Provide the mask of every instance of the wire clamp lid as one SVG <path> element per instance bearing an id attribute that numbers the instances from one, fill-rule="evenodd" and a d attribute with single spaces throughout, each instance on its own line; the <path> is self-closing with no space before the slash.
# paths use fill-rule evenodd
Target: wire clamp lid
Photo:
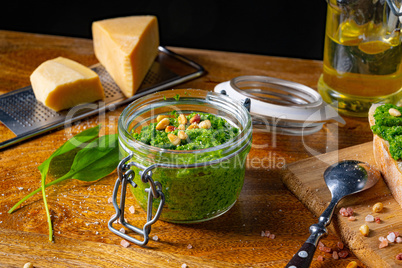
<path id="1" fill-rule="evenodd" d="M 151 225 L 155 223 L 159 218 L 165 201 L 165 197 L 163 193 L 161 184 L 152 180 L 152 170 L 155 166 L 146 167 L 134 162 L 129 162 L 133 156 L 132 152 L 120 162 L 117 168 L 118 176 L 113 190 L 112 201 L 116 214 L 108 221 L 108 228 L 115 234 L 131 242 L 144 247 L 149 242 L 149 235 L 151 231 Z M 145 183 L 150 183 L 150 188 L 146 188 L 145 190 L 148 194 L 147 213 L 147 221 L 141 229 L 132 225 L 127 222 L 124 216 L 124 212 L 126 196 L 127 184 L 128 182 L 135 188 L 137 186 L 133 180 L 135 173 L 130 167 L 135 166 L 143 170 L 141 173 L 141 181 Z M 130 236 L 113 227 L 113 223 L 117 220 L 126 228 L 144 237 L 143 240 L 136 239 Z M 152 210 L 154 198 L 161 198 L 160 202 L 154 216 Z M 117 195 L 121 184 L 120 208 L 117 202 Z"/>
<path id="2" fill-rule="evenodd" d="M 241 101 L 248 97 L 250 110 L 253 120 L 253 125 L 258 128 L 261 126 L 269 126 L 265 128 L 278 133 L 290 135 L 308 135 L 320 130 L 325 122 L 334 121 L 345 124 L 344 119 L 329 105 L 324 102 L 318 92 L 307 86 L 294 82 L 266 76 L 250 75 L 245 76 L 240 76 L 219 84 L 214 89 L 215 92 L 224 92 L 233 99 Z"/>

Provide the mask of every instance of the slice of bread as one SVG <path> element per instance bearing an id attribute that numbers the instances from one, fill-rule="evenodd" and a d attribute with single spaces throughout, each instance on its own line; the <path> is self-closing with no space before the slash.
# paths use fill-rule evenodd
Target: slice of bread
<path id="1" fill-rule="evenodd" d="M 390 190 L 394 198 L 400 205 L 402 208 L 402 161 L 397 161 L 393 159 L 389 151 L 389 142 L 374 134 L 373 141 L 373 148 L 374 156 L 376 163 L 382 174 L 384 179 Z M 374 113 L 377 107 L 382 104 L 373 104 L 369 111 L 368 117 L 370 125 L 371 126 L 375 125 Z"/>

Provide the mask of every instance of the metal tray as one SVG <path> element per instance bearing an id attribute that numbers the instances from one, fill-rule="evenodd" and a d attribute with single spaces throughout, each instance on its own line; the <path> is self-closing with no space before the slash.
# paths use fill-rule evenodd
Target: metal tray
<path id="1" fill-rule="evenodd" d="M 122 94 L 119 88 L 103 66 L 101 64 L 97 64 L 91 67 L 99 76 L 105 91 L 105 99 L 97 102 L 84 104 L 74 107 L 69 110 L 65 110 L 58 112 L 53 111 L 36 100 L 31 86 L 26 87 L 0 95 L 0 121 L 17 136 L 0 143 L 0 150 L 14 144 L 64 125 L 69 126 L 74 122 L 93 115 L 116 109 L 120 105 L 126 104 L 134 100 L 147 94 L 166 89 L 187 81 L 198 77 L 204 74 L 204 68 L 200 65 L 161 46 L 160 45 L 158 56 L 144 79 L 142 84 L 137 92 L 133 97 L 127 98 Z"/>

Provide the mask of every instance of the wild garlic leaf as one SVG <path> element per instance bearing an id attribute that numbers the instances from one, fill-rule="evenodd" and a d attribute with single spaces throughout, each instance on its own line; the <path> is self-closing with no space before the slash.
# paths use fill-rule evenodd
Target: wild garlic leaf
<path id="1" fill-rule="evenodd" d="M 53 237 L 53 232 L 49 209 L 48 207 L 46 195 L 45 191 L 46 185 L 46 179 L 52 159 L 58 156 L 79 148 L 80 146 L 84 146 L 84 143 L 98 137 L 99 133 L 100 126 L 98 126 L 91 128 L 80 133 L 71 138 L 60 147 L 46 160 L 41 164 L 38 168 L 41 174 L 41 190 L 49 227 L 49 240 L 52 241 Z"/>
<path id="2" fill-rule="evenodd" d="M 118 134 L 115 134 L 103 136 L 96 140 L 90 143 L 84 148 L 78 152 L 74 159 L 71 169 L 64 177 L 68 177 L 84 181 L 94 181 L 106 176 L 116 169 L 119 162 Z"/>
<path id="3" fill-rule="evenodd" d="M 81 146 L 85 146 L 85 142 L 86 143 L 98 137 L 100 128 L 100 124 L 98 126 L 85 130 L 80 133 L 77 134 L 73 137 L 67 141 L 60 147 L 47 159 L 41 164 L 38 168 L 42 176 L 46 176 L 47 173 L 49 169 L 50 164 L 53 158 L 62 154 L 66 153 L 75 149 Z"/>

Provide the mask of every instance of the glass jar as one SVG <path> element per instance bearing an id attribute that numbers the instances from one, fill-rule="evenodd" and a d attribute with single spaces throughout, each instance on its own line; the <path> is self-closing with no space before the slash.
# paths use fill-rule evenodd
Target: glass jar
<path id="1" fill-rule="evenodd" d="M 252 123 L 250 115 L 246 108 L 239 102 L 233 100 L 222 94 L 202 90 L 188 89 L 158 92 L 138 99 L 125 108 L 119 119 L 118 127 L 120 150 L 122 157 L 131 160 L 128 164 L 133 172 L 132 183 L 128 185 L 136 200 L 144 210 L 148 209 L 150 192 L 155 192 L 152 208 L 154 214 L 161 212 L 158 216 L 161 220 L 178 223 L 187 223 L 200 222 L 212 219 L 225 213 L 235 204 L 244 183 L 246 157 L 251 147 L 252 135 Z M 141 128 L 155 122 L 158 115 L 168 115 L 173 111 L 185 114 L 189 114 L 193 112 L 209 113 L 223 118 L 239 129 L 239 134 L 233 139 L 221 145 L 205 149 L 187 151 L 169 150 L 151 146 L 133 139 L 132 133 L 139 132 Z M 148 176 L 164 198 L 164 203 L 161 207 L 162 198 L 154 198 L 158 193 L 153 190 L 154 186 L 144 183 L 144 176 Z"/>

